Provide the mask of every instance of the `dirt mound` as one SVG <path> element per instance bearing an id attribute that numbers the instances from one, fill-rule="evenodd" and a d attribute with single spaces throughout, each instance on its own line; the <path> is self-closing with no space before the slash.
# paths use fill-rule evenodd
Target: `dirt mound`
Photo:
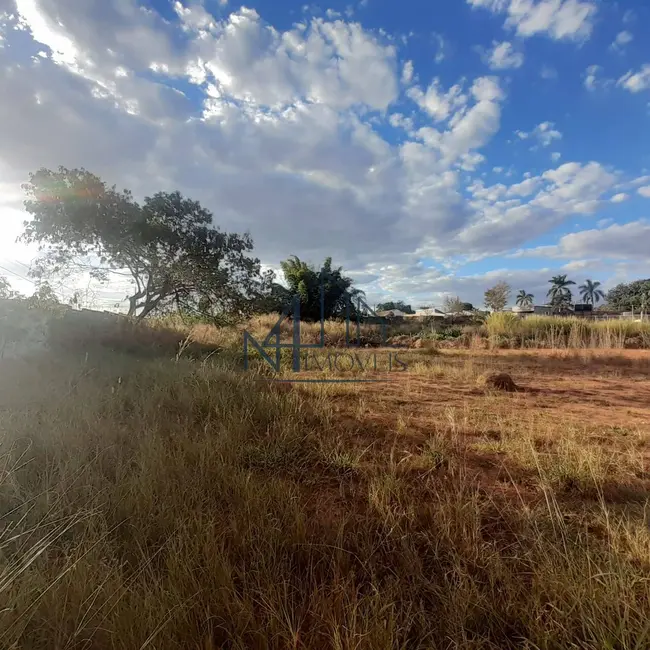
<path id="1" fill-rule="evenodd" d="M 487 388 L 509 392 L 515 392 L 519 390 L 518 386 L 515 383 L 510 375 L 506 373 L 490 373 L 480 378 L 479 382 Z"/>

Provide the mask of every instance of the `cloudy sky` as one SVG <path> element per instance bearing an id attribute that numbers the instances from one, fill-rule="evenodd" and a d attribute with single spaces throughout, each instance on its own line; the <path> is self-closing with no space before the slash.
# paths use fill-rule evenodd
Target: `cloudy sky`
<path id="1" fill-rule="evenodd" d="M 243 6 L 233 0 L 0 0 L 0 269 L 19 289 L 30 290 L 23 278 L 36 251 L 15 243 L 23 218 L 20 184 L 39 166 L 83 166 L 141 198 L 156 191 L 179 189 L 212 210 L 220 228 L 253 234 L 257 255 L 271 268 L 292 253 L 317 264 L 329 254 L 354 277 L 372 301 L 387 297 L 437 305 L 448 292 L 481 305 L 484 289 L 502 279 L 543 299 L 550 274 L 565 272 L 580 284 L 586 277 L 611 284 L 649 275 L 650 245 L 650 7 L 646 0 L 442 0 L 430 3 L 412 0 L 336 0 L 308 5 L 292 0 L 251 0 Z M 104 307 L 124 293 L 115 288 L 98 296 Z"/>

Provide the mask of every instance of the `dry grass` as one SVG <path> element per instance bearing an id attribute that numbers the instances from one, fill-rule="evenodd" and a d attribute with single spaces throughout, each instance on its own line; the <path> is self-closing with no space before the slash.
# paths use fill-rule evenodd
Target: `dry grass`
<path id="1" fill-rule="evenodd" d="M 650 348 L 650 323 L 621 320 L 611 320 L 597 321 L 573 317 L 537 316 L 521 318 L 511 312 L 492 313 L 486 320 L 485 327 L 488 335 L 493 345 L 505 347 L 558 348 L 623 348 L 627 346 L 639 348 Z"/>
<path id="2" fill-rule="evenodd" d="M 408 370 L 390 384 L 270 385 L 255 375 L 241 373 L 232 357 L 218 352 L 202 362 L 187 360 L 171 346 L 160 360 L 92 349 L 46 355 L 28 362 L 4 360 L 0 369 L 0 647 L 105 649 L 248 648 L 376 649 L 381 648 L 603 648 L 640 649 L 650 647 L 648 562 L 650 542 L 644 504 L 647 494 L 647 405 L 624 401 L 633 394 L 619 390 L 608 409 L 588 401 L 634 381 L 641 366 L 620 363 L 612 377 L 606 358 L 558 357 L 545 365 L 503 354 L 413 353 Z M 528 391 L 506 396 L 477 389 L 476 378 L 488 370 L 509 370 Z M 193 339 L 204 345 L 228 347 L 228 342 L 199 331 Z M 583 395 L 561 394 L 563 368 L 572 367 L 569 385 Z M 606 415 L 586 424 L 580 414 L 596 408 Z"/>
<path id="3" fill-rule="evenodd" d="M 474 349 L 479 350 L 487 348 L 532 349 L 621 349 L 625 348 L 650 349 L 650 323 L 619 320 L 594 321 L 582 318 L 541 316 L 521 318 L 512 313 L 492 313 L 483 325 L 451 325 L 445 321 L 427 325 L 414 320 L 388 323 L 385 334 L 386 338 L 403 337 L 405 346 L 421 337 L 425 345 Z M 244 328 L 261 342 L 275 324 L 278 316 L 272 314 L 253 318 L 242 326 L 218 328 L 204 324 L 186 325 L 175 317 L 155 321 L 155 328 L 190 337 L 195 344 L 241 351 Z M 345 322 L 327 321 L 324 326 L 324 342 L 327 347 L 344 347 L 346 342 Z M 362 345 L 378 346 L 385 342 L 377 325 L 361 325 L 359 332 Z M 305 346 L 320 343 L 320 324 L 302 322 L 301 327 L 301 341 Z M 282 341 L 289 342 L 292 336 L 292 324 L 286 320 L 280 327 Z M 351 340 L 356 340 L 358 331 L 352 322 L 348 333 Z"/>

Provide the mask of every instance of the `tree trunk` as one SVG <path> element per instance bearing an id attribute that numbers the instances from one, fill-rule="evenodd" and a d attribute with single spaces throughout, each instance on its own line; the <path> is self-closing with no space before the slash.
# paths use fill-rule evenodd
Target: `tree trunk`
<path id="1" fill-rule="evenodd" d="M 142 320 L 145 318 L 157 307 L 161 300 L 161 297 L 151 300 L 146 300 L 144 304 L 141 312 L 137 316 L 137 320 Z"/>
<path id="2" fill-rule="evenodd" d="M 129 317 L 133 317 L 136 315 L 137 305 L 137 296 L 132 296 L 130 297 L 129 298 L 129 309 L 127 314 Z"/>

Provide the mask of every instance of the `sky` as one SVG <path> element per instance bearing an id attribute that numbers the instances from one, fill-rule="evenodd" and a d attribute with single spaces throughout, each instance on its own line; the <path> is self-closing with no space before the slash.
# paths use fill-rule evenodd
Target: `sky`
<path id="1" fill-rule="evenodd" d="M 601 281 L 606 288 L 647 275 L 650 254 L 650 5 L 646 0 L 337 0 L 312 4 L 283 0 L 133 0 L 0 0 L 0 270 L 16 288 L 29 292 L 27 270 L 38 251 L 16 242 L 25 218 L 21 185 L 38 167 L 83 167 L 141 199 L 155 192 L 178 190 L 213 211 L 215 225 L 229 231 L 252 233 L 257 257 L 270 269 L 293 253 L 317 266 L 329 255 L 350 274 L 372 303 L 387 299 L 439 306 L 448 294 L 481 306 L 485 289 L 500 281 L 533 294 L 543 304 L 550 276 L 563 272 L 580 285 L 586 278 Z M 91 292 L 96 306 L 108 308 L 126 296 L 126 287 L 114 284 Z M 77 289 L 79 279 L 68 278 L 61 287 L 63 293 Z"/>

